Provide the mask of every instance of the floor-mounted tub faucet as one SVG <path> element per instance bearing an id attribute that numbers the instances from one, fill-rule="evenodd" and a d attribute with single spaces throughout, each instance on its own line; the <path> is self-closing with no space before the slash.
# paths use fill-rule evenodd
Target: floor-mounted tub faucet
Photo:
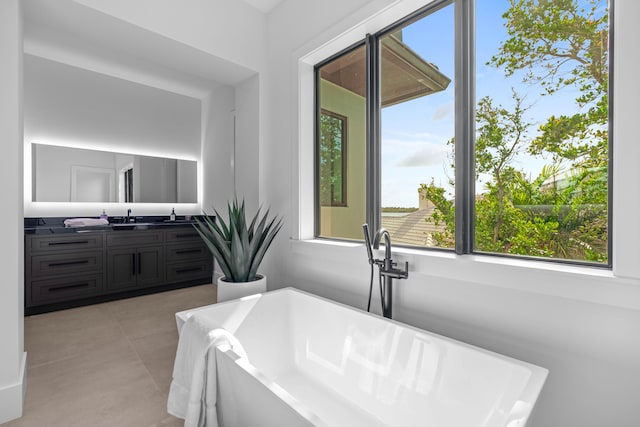
<path id="1" fill-rule="evenodd" d="M 392 318 L 393 289 L 393 279 L 406 279 L 408 276 L 408 262 L 405 262 L 404 269 L 393 268 L 398 264 L 391 259 L 391 240 L 390 235 L 387 230 L 383 228 L 379 229 L 374 237 L 373 246 L 370 242 L 368 224 L 363 224 L 363 230 L 370 264 L 379 266 L 379 277 L 381 281 L 381 289 L 380 287 L 383 316 L 388 318 Z M 378 249 L 383 236 L 385 240 L 385 255 L 384 259 L 374 259 L 372 249 Z M 369 307 L 370 305 L 373 278 L 373 270 L 372 274 L 369 299 Z"/>

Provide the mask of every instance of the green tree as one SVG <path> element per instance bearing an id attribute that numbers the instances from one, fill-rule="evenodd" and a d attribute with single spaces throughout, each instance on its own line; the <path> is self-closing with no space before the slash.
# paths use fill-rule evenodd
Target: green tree
<path id="1" fill-rule="evenodd" d="M 532 125 L 524 121 L 524 114 L 527 110 L 522 105 L 522 100 L 513 89 L 513 98 L 516 104 L 512 112 L 501 106 L 493 107 L 491 98 L 487 97 L 480 100 L 476 112 L 476 119 L 477 123 L 475 155 L 476 175 L 489 174 L 491 180 L 486 184 L 493 201 L 491 215 L 493 225 L 492 236 L 492 241 L 497 244 L 501 239 L 501 232 L 507 213 L 507 204 L 511 198 L 509 192 L 509 184 L 514 178 L 516 171 L 511 165 L 519 151 L 526 143 L 526 131 Z"/>
<path id="2" fill-rule="evenodd" d="M 489 63 L 504 70 L 506 77 L 521 77 L 523 82 L 539 90 L 541 96 L 551 96 L 566 88 L 577 89 L 576 108 L 569 114 L 549 117 L 540 124 L 536 132 L 532 132 L 532 124 L 524 119 L 529 108 L 523 106 L 523 98 L 514 91 L 512 109 L 494 105 L 490 97 L 479 100 L 476 110 L 476 178 L 485 181 L 475 204 L 475 250 L 607 262 L 608 174 L 608 15 L 602 1 L 592 0 L 510 0 L 510 6 L 503 15 L 508 36 Z M 435 213 L 429 219 L 444 230 L 435 237 L 437 245 L 452 245 L 455 220 L 455 204 L 444 197 L 444 190 L 432 183 L 422 186 L 423 195 L 436 205 Z M 533 179 L 514 166 L 518 154 L 523 152 L 550 159 L 551 163 Z M 572 174 L 561 173 L 568 167 Z"/>
<path id="3" fill-rule="evenodd" d="M 436 207 L 432 215 L 426 220 L 432 223 L 441 230 L 432 236 L 436 246 L 446 248 L 451 248 L 455 246 L 454 236 L 455 224 L 455 206 L 453 202 L 446 197 L 446 192 L 444 188 L 435 185 L 433 180 L 428 184 L 422 184 L 419 193 L 422 198 L 430 200 Z"/>
<path id="4" fill-rule="evenodd" d="M 587 108 L 577 113 L 550 117 L 540 127 L 540 133 L 531 143 L 529 150 L 532 154 L 548 153 L 553 155 L 555 160 L 566 159 L 574 162 L 574 166 L 605 166 L 608 158 L 608 12 L 602 8 L 607 3 L 600 0 L 510 0 L 510 6 L 503 16 L 509 38 L 501 44 L 498 53 L 491 58 L 490 64 L 503 69 L 507 78 L 520 70 L 524 73 L 523 81 L 539 85 L 543 96 L 552 95 L 566 87 L 579 89 L 576 105 Z"/>
<path id="5" fill-rule="evenodd" d="M 319 184 L 320 202 L 322 206 L 344 205 L 343 171 L 344 127 L 344 119 L 335 115 L 322 113 L 320 117 L 319 171 L 320 175 Z"/>

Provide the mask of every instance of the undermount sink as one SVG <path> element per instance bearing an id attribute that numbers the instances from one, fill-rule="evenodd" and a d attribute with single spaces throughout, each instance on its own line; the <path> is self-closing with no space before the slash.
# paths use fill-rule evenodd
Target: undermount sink
<path id="1" fill-rule="evenodd" d="M 146 222 L 148 223 L 129 223 L 115 224 L 111 224 L 111 227 L 115 230 L 124 230 L 143 229 L 147 228 L 151 225 L 155 224 L 153 223 Z"/>

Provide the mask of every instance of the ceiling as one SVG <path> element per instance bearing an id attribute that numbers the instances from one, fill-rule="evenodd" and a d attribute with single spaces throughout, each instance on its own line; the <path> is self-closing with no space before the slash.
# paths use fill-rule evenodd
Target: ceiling
<path id="1" fill-rule="evenodd" d="M 24 45 L 25 53 L 83 68 L 201 99 L 219 84 L 234 85 L 251 76 L 253 71 L 177 41 L 113 17 L 71 0 L 29 0 L 24 3 Z M 281 0 L 243 0 L 255 7 L 271 9 Z"/>
<path id="2" fill-rule="evenodd" d="M 250 5 L 264 13 L 268 13 L 279 4 L 284 0 L 242 0 L 246 3 Z"/>

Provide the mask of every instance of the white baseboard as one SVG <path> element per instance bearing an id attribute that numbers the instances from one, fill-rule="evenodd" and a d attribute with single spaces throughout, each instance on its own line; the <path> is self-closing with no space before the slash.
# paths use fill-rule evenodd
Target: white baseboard
<path id="1" fill-rule="evenodd" d="M 0 388 L 0 424 L 22 417 L 23 412 L 23 407 L 26 390 L 26 361 L 27 353 L 24 352 L 21 362 L 19 382 L 5 386 Z"/>

